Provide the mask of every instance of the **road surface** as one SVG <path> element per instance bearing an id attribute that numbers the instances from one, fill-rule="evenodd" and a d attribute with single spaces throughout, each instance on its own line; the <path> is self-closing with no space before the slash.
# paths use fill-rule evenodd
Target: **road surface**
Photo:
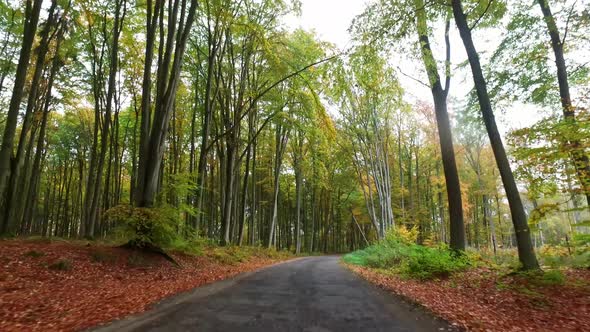
<path id="1" fill-rule="evenodd" d="M 447 323 L 439 320 L 414 305 L 406 303 L 398 297 L 377 288 L 357 276 L 341 265 L 337 256 L 324 256 L 298 259 L 276 265 L 251 273 L 198 288 L 188 293 L 167 299 L 146 313 L 116 322 L 95 330 L 102 332 L 127 331 L 242 331 L 271 332 L 307 331 L 311 332 L 380 331 L 446 331 L 453 330 Z"/>

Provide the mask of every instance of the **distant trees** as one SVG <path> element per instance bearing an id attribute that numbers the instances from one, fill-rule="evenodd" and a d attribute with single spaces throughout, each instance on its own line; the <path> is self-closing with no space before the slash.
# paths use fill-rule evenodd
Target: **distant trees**
<path id="1" fill-rule="evenodd" d="M 347 69 L 344 64 L 338 68 L 335 77 L 333 91 L 343 118 L 340 123 L 349 140 L 353 163 L 365 202 L 366 209 L 378 238 L 383 238 L 386 231 L 395 227 L 395 222 L 392 205 L 392 179 L 390 151 L 391 151 L 391 138 L 389 128 L 392 123 L 392 111 L 404 107 L 401 97 L 401 89 L 392 71 L 375 49 L 368 46 L 362 46 L 351 54 Z"/>
<path id="2" fill-rule="evenodd" d="M 427 86 L 431 89 L 433 98 L 446 186 L 449 205 L 450 225 L 450 247 L 456 250 L 465 250 L 465 234 L 464 230 L 462 197 L 453 144 L 450 121 L 447 110 L 447 99 L 450 87 L 451 77 L 451 53 L 449 35 L 449 19 L 444 9 L 431 6 L 427 7 L 423 0 L 409 1 L 389 2 L 385 1 L 377 2 L 366 10 L 362 21 L 357 22 L 356 29 L 361 35 L 362 40 L 370 40 L 380 33 L 385 37 L 391 38 L 386 43 L 401 43 L 416 38 L 420 56 L 428 79 Z M 429 23 L 430 19 L 439 16 L 445 16 L 445 59 L 442 66 L 444 70 L 444 84 L 439 73 L 438 64 L 431 47 Z M 366 31 L 368 25 L 370 31 Z"/>
<path id="3" fill-rule="evenodd" d="M 564 43 L 572 39 L 582 50 L 588 47 L 582 32 L 587 25 L 584 9 L 561 1 L 508 6 L 500 2 L 465 3 L 452 1 L 453 7 L 416 0 L 377 1 L 353 23 L 354 47 L 342 54 L 307 31 L 285 29 L 281 19 L 297 10 L 297 3 L 281 1 L 149 0 L 140 7 L 126 0 L 71 2 L 30 0 L 21 6 L 0 0 L 0 131 L 3 136 L 0 151 L 0 222 L 2 234 L 100 238 L 114 235 L 120 227 L 117 212 L 140 221 L 139 213 L 168 216 L 162 226 L 182 242 L 204 237 L 224 245 L 257 245 L 302 251 L 337 252 L 361 248 L 397 228 L 415 229 L 419 243 L 428 245 L 442 242 L 459 251 L 469 246 L 494 250 L 518 245 L 524 268 L 536 268 L 533 245 L 559 241 L 564 222 L 540 223 L 549 213 L 561 210 L 581 228 L 587 211 L 580 199 L 587 193 L 584 166 L 587 154 L 588 114 L 583 106 L 588 68 L 567 56 L 572 50 Z M 560 105 L 560 111 L 533 126 L 508 135 L 517 147 L 506 152 L 492 110 L 516 101 L 533 102 L 544 107 Z M 456 24 L 466 47 L 475 87 L 465 106 L 448 108 L 452 74 L 451 37 Z M 505 16 L 511 26 L 486 67 L 475 48 L 473 33 L 495 25 Z M 402 75 L 431 90 L 433 107 L 419 99 L 410 102 L 400 83 Z M 400 58 L 400 53 L 415 55 L 425 83 L 402 68 L 395 68 L 397 62 L 412 61 L 412 56 Z M 153 225 L 145 224 L 140 231 L 148 234 Z M 548 55 L 557 60 L 556 66 L 546 61 Z M 19 53 L 18 63 L 10 60 Z"/>

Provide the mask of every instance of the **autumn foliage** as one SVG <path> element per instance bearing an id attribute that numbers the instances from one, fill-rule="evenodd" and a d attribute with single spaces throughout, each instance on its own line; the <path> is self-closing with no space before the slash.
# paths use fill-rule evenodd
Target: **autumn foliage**
<path id="1" fill-rule="evenodd" d="M 251 248 L 206 248 L 204 254 L 196 257 L 177 253 L 171 254 L 181 267 L 176 267 L 161 256 L 105 246 L 81 245 L 62 242 L 8 240 L 0 242 L 0 331 L 67 331 L 82 330 L 132 314 L 144 311 L 162 298 L 247 271 L 251 271 L 284 259 L 289 256 L 264 250 Z"/>

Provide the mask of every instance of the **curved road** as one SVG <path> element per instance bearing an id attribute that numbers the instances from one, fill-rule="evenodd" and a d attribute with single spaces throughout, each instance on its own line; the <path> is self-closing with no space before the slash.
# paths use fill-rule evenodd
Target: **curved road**
<path id="1" fill-rule="evenodd" d="M 148 312 L 116 322 L 96 330 L 104 332 L 117 331 L 278 331 L 340 332 L 349 331 L 445 331 L 454 330 L 448 324 L 391 294 L 377 288 L 358 277 L 340 264 L 337 256 L 325 256 L 298 259 L 275 265 L 252 273 L 248 273 L 235 278 L 198 288 L 190 292 L 164 301 Z"/>

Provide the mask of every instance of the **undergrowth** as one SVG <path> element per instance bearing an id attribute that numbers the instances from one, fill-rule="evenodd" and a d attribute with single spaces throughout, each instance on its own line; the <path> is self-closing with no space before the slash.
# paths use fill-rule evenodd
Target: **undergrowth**
<path id="1" fill-rule="evenodd" d="M 72 263 L 70 260 L 66 259 L 61 259 L 48 266 L 48 268 L 52 270 L 63 271 L 68 271 L 72 269 Z"/>
<path id="2" fill-rule="evenodd" d="M 447 277 L 452 273 L 464 270 L 470 265 L 470 259 L 465 255 L 458 255 L 444 246 L 434 247 L 427 247 L 415 244 L 411 235 L 406 232 L 390 232 L 383 240 L 372 245 L 364 249 L 348 254 L 343 257 L 344 261 L 351 264 L 382 269 L 389 269 L 411 278 L 424 279 Z"/>
<path id="3" fill-rule="evenodd" d="M 262 247 L 234 246 L 229 246 L 227 247 L 212 247 L 209 253 L 210 257 L 220 262 L 220 263 L 232 265 L 245 261 L 253 257 L 267 259 L 285 259 L 294 257 L 292 253 L 285 251 L 278 251 L 274 249 L 267 249 Z"/>

